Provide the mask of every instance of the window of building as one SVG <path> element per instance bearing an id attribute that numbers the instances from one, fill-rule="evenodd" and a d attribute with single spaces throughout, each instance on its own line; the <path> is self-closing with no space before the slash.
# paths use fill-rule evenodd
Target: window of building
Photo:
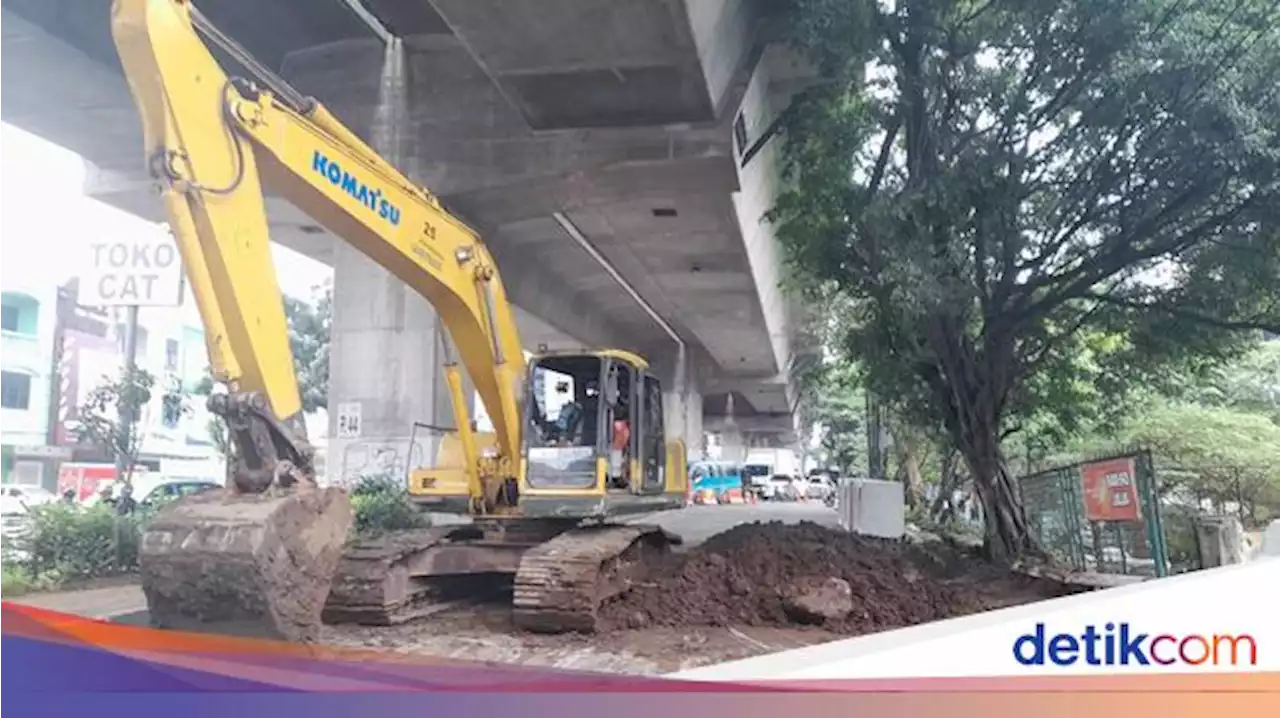
<path id="1" fill-rule="evenodd" d="M 165 346 L 165 370 L 171 372 L 177 372 L 179 363 L 179 342 L 174 339 L 166 339 Z"/>
<path id="2" fill-rule="evenodd" d="M 0 319 L 0 327 L 5 331 L 18 331 L 20 309 L 15 305 L 5 303 L 2 308 L 2 319 Z"/>
<path id="3" fill-rule="evenodd" d="M 141 360 L 147 357 L 147 345 L 148 334 L 146 329 L 141 326 L 136 327 L 135 344 L 135 357 Z M 127 328 L 124 323 L 118 322 L 115 327 L 116 333 L 118 350 L 123 355 L 126 350 L 126 338 Z"/>
<path id="4" fill-rule="evenodd" d="M 29 295 L 18 293 L 4 293 L 0 305 L 2 312 L 0 319 L 0 327 L 5 331 L 34 336 L 37 332 L 37 325 L 39 302 Z"/>
<path id="5" fill-rule="evenodd" d="M 30 398 L 31 376 L 23 373 L 5 371 L 0 373 L 0 406 L 6 409 L 26 410 L 29 406 Z"/>
<path id="6" fill-rule="evenodd" d="M 18 460 L 13 463 L 9 476 L 10 481 L 14 484 L 37 487 L 42 487 L 44 463 L 38 461 Z"/>
<path id="7" fill-rule="evenodd" d="M 748 145 L 748 137 L 744 114 L 739 112 L 735 121 L 733 131 L 738 154 L 741 156 L 747 151 Z"/>

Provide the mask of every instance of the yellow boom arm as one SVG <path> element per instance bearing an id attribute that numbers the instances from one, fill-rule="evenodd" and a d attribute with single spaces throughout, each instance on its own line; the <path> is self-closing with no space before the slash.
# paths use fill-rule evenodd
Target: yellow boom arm
<path id="1" fill-rule="evenodd" d="M 161 193 L 203 321 L 214 372 L 232 391 L 218 409 L 238 432 L 237 446 L 251 455 L 246 470 L 259 478 L 238 484 L 242 490 L 260 491 L 282 472 L 279 461 L 310 469 L 300 419 L 301 407 L 281 297 L 270 253 L 263 186 L 281 195 L 410 286 L 436 308 L 495 426 L 497 457 L 480 457 L 462 396 L 460 376 L 451 361 L 447 370 L 473 500 L 492 489 L 481 485 L 481 476 L 513 476 L 519 453 L 523 349 L 497 268 L 477 234 L 443 209 L 435 197 L 416 186 L 311 98 L 304 98 L 258 67 L 270 90 L 227 76 L 197 33 L 197 29 L 226 49 L 237 50 L 185 0 L 114 0 L 111 28 L 128 83 L 142 116 L 147 164 Z M 257 66 L 247 54 L 236 58 L 252 69 Z"/>

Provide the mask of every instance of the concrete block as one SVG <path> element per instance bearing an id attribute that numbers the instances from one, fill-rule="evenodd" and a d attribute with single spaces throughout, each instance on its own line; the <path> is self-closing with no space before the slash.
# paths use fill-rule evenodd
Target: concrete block
<path id="1" fill-rule="evenodd" d="M 839 521 L 842 528 L 861 535 L 893 539 L 902 538 L 905 534 L 905 497 L 902 483 L 897 482 L 865 479 L 846 479 L 840 483 L 838 498 Z"/>
<path id="2" fill-rule="evenodd" d="M 1263 556 L 1270 557 L 1280 558 L 1280 519 L 1272 521 L 1267 528 L 1262 539 L 1262 548 L 1261 552 Z"/>
<path id="3" fill-rule="evenodd" d="M 1195 525 L 1200 549 L 1202 568 L 1208 568 L 1241 563 L 1245 561 L 1245 548 L 1243 527 L 1235 516 L 1201 516 L 1196 519 Z"/>

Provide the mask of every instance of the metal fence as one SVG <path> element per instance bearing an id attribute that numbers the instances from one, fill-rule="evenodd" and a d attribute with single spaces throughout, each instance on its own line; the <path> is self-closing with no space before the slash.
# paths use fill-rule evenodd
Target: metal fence
<path id="1" fill-rule="evenodd" d="M 1023 477 L 1018 483 L 1032 529 L 1045 551 L 1059 562 L 1077 570 L 1159 577 L 1197 567 L 1198 553 L 1184 550 L 1184 533 L 1188 530 L 1194 547 L 1194 526 L 1189 519 L 1176 521 L 1177 555 L 1171 556 L 1153 464 L 1150 452 L 1135 452 L 1097 458 Z"/>

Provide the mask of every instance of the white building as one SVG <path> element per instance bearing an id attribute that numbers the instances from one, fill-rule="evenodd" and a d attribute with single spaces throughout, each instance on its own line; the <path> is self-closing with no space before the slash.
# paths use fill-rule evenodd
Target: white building
<path id="1" fill-rule="evenodd" d="M 24 280 L 6 271 L 2 294 L 3 317 L 0 326 L 0 434 L 2 438 L 3 478 L 4 483 L 43 484 L 61 452 L 50 446 L 50 404 L 52 396 L 53 350 L 56 319 L 57 287 Z"/>

